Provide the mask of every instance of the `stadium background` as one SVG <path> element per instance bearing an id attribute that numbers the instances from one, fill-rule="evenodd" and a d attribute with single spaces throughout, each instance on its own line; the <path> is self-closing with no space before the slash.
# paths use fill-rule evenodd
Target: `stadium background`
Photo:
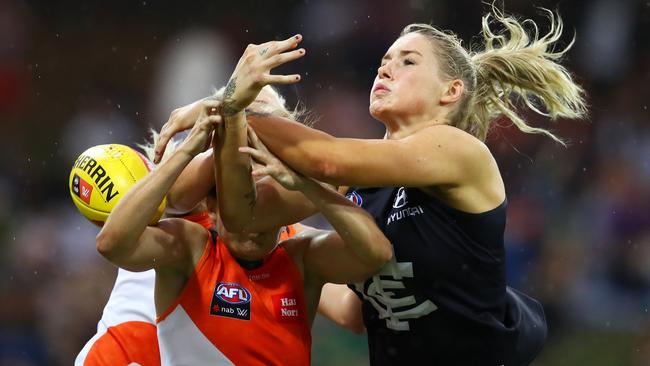
<path id="1" fill-rule="evenodd" d="M 188 4 L 149 1 L 98 2 L 1 0 L 0 4 L 0 124 L 3 140 L 0 150 L 0 365 L 68 365 L 93 332 L 114 280 L 115 270 L 93 248 L 97 229 L 80 217 L 68 196 L 67 179 L 74 158 L 89 146 L 101 143 L 141 143 L 148 127 L 161 128 L 172 109 L 201 97 L 224 83 L 246 45 L 303 33 L 307 57 L 283 69 L 300 72 L 304 79 L 296 86 L 281 89 L 292 106 L 299 100 L 323 118 L 317 126 L 338 136 L 381 137 L 383 128 L 367 114 L 368 93 L 381 56 L 407 22 L 429 22 L 458 32 L 466 42 L 480 31 L 480 17 L 486 5 L 476 0 L 340 1 L 207 1 Z M 588 0 L 542 1 L 505 0 L 506 10 L 536 19 L 544 31 L 546 23 L 533 6 L 559 7 L 566 25 L 565 44 L 575 29 L 578 38 L 566 62 L 588 92 L 592 113 L 587 121 L 561 121 L 555 130 L 571 142 L 566 149 L 544 137 L 522 135 L 506 125 L 495 129 L 489 142 L 506 181 L 509 203 L 507 238 L 509 284 L 537 297 L 544 303 L 550 327 L 549 342 L 534 365 L 650 365 L 650 209 L 650 126 L 648 119 L 650 68 L 650 2 L 643 0 Z M 339 330 L 319 319 L 314 325 L 313 365 L 367 365 L 365 338 Z M 530 115 L 532 123 L 546 123 L 544 119 Z"/>

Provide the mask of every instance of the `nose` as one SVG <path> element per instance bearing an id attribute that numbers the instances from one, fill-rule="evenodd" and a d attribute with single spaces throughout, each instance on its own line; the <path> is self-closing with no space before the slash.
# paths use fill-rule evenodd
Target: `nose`
<path id="1" fill-rule="evenodd" d="M 389 67 L 390 63 L 390 62 L 391 61 L 387 62 L 378 68 L 377 73 L 379 78 L 382 79 L 390 79 L 391 75 L 391 72 Z"/>

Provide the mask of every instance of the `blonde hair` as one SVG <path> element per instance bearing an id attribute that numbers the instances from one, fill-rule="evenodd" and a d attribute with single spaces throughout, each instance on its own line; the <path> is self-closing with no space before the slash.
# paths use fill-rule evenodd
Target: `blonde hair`
<path id="1" fill-rule="evenodd" d="M 293 111 L 289 111 L 286 106 L 286 101 L 272 86 L 267 85 L 262 88 L 275 96 L 278 100 L 278 105 L 270 104 L 262 104 L 246 107 L 246 113 L 254 115 L 269 115 L 278 116 L 298 121 L 310 127 L 315 121 L 310 112 L 298 105 Z M 145 155 L 150 161 L 154 161 L 155 152 L 154 147 L 159 137 L 159 133 L 153 127 L 149 131 L 149 137 L 144 144 L 136 144 L 143 151 Z M 168 143 L 164 153 L 159 164 L 167 160 L 173 153 L 180 144 L 180 140 L 171 139 Z M 219 99 L 222 97 L 225 87 L 214 90 L 212 95 L 207 98 L 214 98 Z"/>
<path id="2" fill-rule="evenodd" d="M 585 116 L 587 111 L 583 89 L 575 83 L 571 75 L 559 62 L 574 43 L 575 36 L 567 47 L 557 51 L 552 48 L 562 35 L 563 24 L 559 15 L 542 8 L 550 21 L 550 31 L 541 38 L 535 21 L 528 19 L 521 22 L 511 16 L 507 16 L 492 4 L 492 12 L 482 17 L 482 35 L 485 48 L 479 52 L 466 51 L 456 35 L 438 30 L 427 24 L 412 24 L 405 27 L 400 36 L 412 33 L 422 34 L 434 43 L 434 50 L 440 62 L 440 70 L 448 79 L 459 79 L 463 81 L 465 94 L 450 117 L 451 124 L 485 141 L 491 124 L 498 116 L 505 115 L 521 132 L 543 134 L 561 143 L 562 140 L 546 129 L 528 125 L 517 113 L 515 103 L 520 99 L 530 109 L 553 120 L 560 118 L 580 118 Z M 501 32 L 495 33 L 490 26 L 496 22 L 505 29 Z M 527 32 L 524 25 L 530 25 L 534 31 L 531 36 Z"/>

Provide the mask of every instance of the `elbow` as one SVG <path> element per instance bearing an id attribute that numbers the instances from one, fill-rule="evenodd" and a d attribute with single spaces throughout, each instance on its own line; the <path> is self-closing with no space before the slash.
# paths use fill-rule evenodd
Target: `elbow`
<path id="1" fill-rule="evenodd" d="M 117 246 L 117 241 L 115 236 L 102 230 L 96 237 L 96 248 L 99 253 L 105 258 L 112 262 L 115 255 L 116 250 Z"/>
<path id="2" fill-rule="evenodd" d="M 360 323 L 348 325 L 350 326 L 346 327 L 355 334 L 360 335 L 364 333 L 366 329 L 362 322 L 358 322 Z"/>
<path id="3" fill-rule="evenodd" d="M 373 264 L 378 270 L 382 267 L 392 259 L 393 255 L 393 249 L 391 244 L 382 234 L 382 237 L 378 239 L 374 242 L 381 243 L 378 247 L 374 254 L 373 259 Z"/>

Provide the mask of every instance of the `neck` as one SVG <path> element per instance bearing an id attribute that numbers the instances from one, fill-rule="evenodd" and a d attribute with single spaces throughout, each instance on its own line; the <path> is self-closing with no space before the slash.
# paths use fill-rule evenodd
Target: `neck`
<path id="1" fill-rule="evenodd" d="M 421 130 L 430 126 L 444 124 L 447 122 L 445 121 L 434 118 L 434 119 L 423 120 L 417 121 L 396 121 L 394 120 L 389 123 L 386 123 L 386 132 L 385 139 L 401 139 L 409 136 Z"/>
<path id="2" fill-rule="evenodd" d="M 444 124 L 448 122 L 446 117 L 447 115 L 446 110 L 438 108 L 429 110 L 420 114 L 396 114 L 388 115 L 384 123 L 386 127 L 386 134 L 385 138 L 390 139 L 401 139 L 411 135 L 427 127 L 434 125 Z"/>

